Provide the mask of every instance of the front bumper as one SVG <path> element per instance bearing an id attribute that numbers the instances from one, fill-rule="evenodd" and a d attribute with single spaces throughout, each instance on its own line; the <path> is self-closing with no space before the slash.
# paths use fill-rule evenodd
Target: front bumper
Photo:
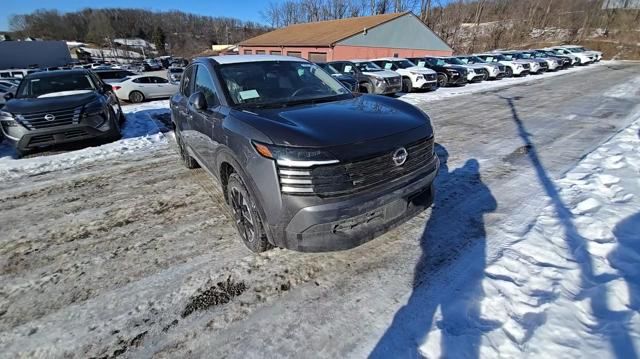
<path id="1" fill-rule="evenodd" d="M 402 85 L 401 81 L 398 85 L 391 85 L 385 82 L 384 83 L 378 84 L 374 84 L 375 87 L 374 90 L 376 94 L 394 94 L 402 91 Z"/>
<path id="2" fill-rule="evenodd" d="M 433 89 L 437 88 L 437 80 L 428 81 L 424 79 L 418 79 L 420 80 L 414 82 L 413 86 L 420 89 Z"/>
<path id="3" fill-rule="evenodd" d="M 110 137 L 113 126 L 112 121 L 106 121 L 99 129 L 82 123 L 34 130 L 20 129 L 20 133 L 15 132 L 14 128 L 9 129 L 3 126 L 1 127 L 6 140 L 10 142 L 16 149 L 23 151 L 47 146 L 63 144 L 85 140 Z"/>
<path id="4" fill-rule="evenodd" d="M 358 246 L 386 232 L 392 228 L 406 221 L 433 204 L 433 183 L 439 169 L 439 159 L 434 155 L 434 160 L 423 172 L 395 185 L 374 191 L 367 191 L 342 198 L 333 202 L 309 199 L 310 205 L 306 205 L 304 198 L 297 196 L 283 196 L 283 202 L 286 209 L 283 213 L 292 213 L 291 217 L 275 225 L 265 225 L 276 245 L 281 247 L 304 252 L 314 252 L 344 250 Z"/>

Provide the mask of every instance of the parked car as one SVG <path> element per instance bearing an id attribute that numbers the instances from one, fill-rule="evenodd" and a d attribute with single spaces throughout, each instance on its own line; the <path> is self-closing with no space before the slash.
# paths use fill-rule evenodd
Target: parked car
<path id="1" fill-rule="evenodd" d="M 544 49 L 540 49 L 540 51 L 544 51 L 548 53 L 549 55 L 569 58 L 571 62 L 571 66 L 575 66 L 580 65 L 581 61 L 580 57 L 579 57 L 572 53 L 566 50 L 560 51 L 559 49 L 547 48 L 542 48 Z"/>
<path id="2" fill-rule="evenodd" d="M 466 67 L 447 64 L 443 59 L 432 57 L 417 57 L 408 59 L 417 65 L 415 66 L 428 68 L 436 71 L 438 86 L 443 87 L 451 85 L 458 86 L 464 86 L 468 81 L 467 77 L 468 75 L 468 71 Z"/>
<path id="3" fill-rule="evenodd" d="M 179 83 L 182 75 L 184 71 L 184 68 L 180 67 L 170 67 L 167 71 L 167 78 L 170 82 L 175 83 Z"/>
<path id="4" fill-rule="evenodd" d="M 563 63 L 562 59 L 555 57 L 550 57 L 547 55 L 534 50 L 529 50 L 521 52 L 525 54 L 529 54 L 532 58 L 544 60 L 546 63 L 546 71 L 554 71 L 558 70 L 562 68 Z"/>
<path id="5" fill-rule="evenodd" d="M 551 47 L 552 50 L 562 55 L 570 55 L 578 57 L 579 60 L 578 65 L 583 65 L 581 66 L 587 65 L 595 61 L 595 55 L 586 53 L 586 52 L 575 49 L 568 49 L 560 46 Z"/>
<path id="6" fill-rule="evenodd" d="M 8 94 L 6 104 L 0 112 L 0 127 L 6 139 L 14 145 L 19 157 L 40 147 L 89 139 L 103 139 L 112 140 L 120 138 L 120 126 L 125 119 L 118 100 L 109 86 L 105 84 L 93 73 L 84 69 L 41 72 L 28 75 L 23 79 L 14 96 Z"/>
<path id="7" fill-rule="evenodd" d="M 568 50 L 574 53 L 581 53 L 585 54 L 591 58 L 593 62 L 597 62 L 601 60 L 602 58 L 602 52 L 593 50 L 586 49 L 585 47 L 578 45 L 562 45 L 563 48 Z"/>
<path id="8" fill-rule="evenodd" d="M 330 75 L 339 81 L 348 88 L 351 92 L 359 92 L 358 83 L 353 76 L 341 73 L 331 65 L 327 63 L 315 63 Z"/>
<path id="9" fill-rule="evenodd" d="M 466 68 L 468 72 L 467 75 L 467 80 L 473 83 L 480 82 L 488 79 L 488 74 L 486 70 L 482 69 L 477 69 L 477 66 L 469 65 L 464 64 L 464 63 L 455 57 L 439 57 L 447 64 L 451 65 L 462 66 Z"/>
<path id="10" fill-rule="evenodd" d="M 549 58 L 554 59 L 559 63 L 559 67 L 556 69 L 565 69 L 572 66 L 573 61 L 570 57 L 562 55 L 559 55 L 551 51 L 541 49 L 538 49 L 534 50 L 530 50 L 536 54 L 536 56 Z"/>
<path id="11" fill-rule="evenodd" d="M 488 75 L 488 79 L 500 79 L 506 76 L 506 70 L 505 66 L 500 64 L 492 63 L 487 62 L 481 58 L 473 55 L 467 55 L 465 56 L 456 56 L 460 61 L 467 65 L 471 65 L 475 66 L 473 70 L 485 70 Z"/>
<path id="12" fill-rule="evenodd" d="M 10 69 L 8 70 L 0 70 L 0 78 L 18 78 L 22 79 L 23 78 L 29 74 L 34 73 L 40 71 L 36 69 Z"/>
<path id="13" fill-rule="evenodd" d="M 189 168 L 203 166 L 219 181 L 241 238 L 250 250 L 260 252 L 274 246 L 303 251 L 341 250 L 357 246 L 407 220 L 431 204 L 433 199 L 433 183 L 440 163 L 434 151 L 434 136 L 430 118 L 421 110 L 405 102 L 382 96 L 352 94 L 334 78 L 308 61 L 295 57 L 238 55 L 198 58 L 185 70 L 179 91 L 170 99 L 171 116 L 182 161 Z"/>
<path id="14" fill-rule="evenodd" d="M 436 90 L 438 86 L 437 81 L 437 73 L 430 69 L 417 66 L 407 59 L 390 57 L 371 60 L 377 65 L 384 69 L 394 71 L 402 76 L 402 92 L 409 93 L 416 89 L 431 90 Z"/>
<path id="15" fill-rule="evenodd" d="M 368 60 L 352 60 L 350 61 L 336 61 L 328 63 L 341 72 L 353 76 L 358 80 L 359 86 L 359 92 L 392 95 L 402 90 L 402 85 L 401 76 L 393 71 L 385 70 Z"/>
<path id="16" fill-rule="evenodd" d="M 103 82 L 107 83 L 111 83 L 118 82 L 123 79 L 127 77 L 133 76 L 137 76 L 137 74 L 128 70 L 116 69 L 107 69 L 103 70 L 93 70 L 96 74 Z"/>
<path id="17" fill-rule="evenodd" d="M 144 70 L 147 71 L 158 71 L 163 69 L 163 68 L 162 64 L 158 61 L 153 59 L 148 59 L 143 62 Z"/>
<path id="18" fill-rule="evenodd" d="M 505 77 L 521 76 L 525 76 L 529 74 L 530 68 L 529 62 L 522 63 L 514 59 L 513 58 L 509 59 L 505 56 L 500 54 L 490 53 L 483 54 L 474 55 L 489 63 L 497 63 L 501 64 L 505 66 Z"/>
<path id="19" fill-rule="evenodd" d="M 545 61 L 538 59 L 539 60 L 533 59 L 530 55 L 524 56 L 520 51 L 501 51 L 497 53 L 502 55 L 506 58 L 511 61 L 515 61 L 523 64 L 527 64 L 529 67 L 529 74 L 538 74 L 544 71 L 541 63 L 546 63 Z"/>
<path id="20" fill-rule="evenodd" d="M 17 89 L 17 85 L 13 84 L 12 82 L 0 80 L 0 107 L 1 109 L 4 105 L 6 101 L 5 96 L 10 93 L 14 96 Z"/>
<path id="21" fill-rule="evenodd" d="M 119 99 L 135 103 L 141 102 L 147 99 L 167 98 L 178 92 L 179 84 L 171 83 L 166 79 L 158 76 L 146 75 L 138 75 L 136 76 L 130 76 L 115 82 L 111 83 L 112 88 Z"/>

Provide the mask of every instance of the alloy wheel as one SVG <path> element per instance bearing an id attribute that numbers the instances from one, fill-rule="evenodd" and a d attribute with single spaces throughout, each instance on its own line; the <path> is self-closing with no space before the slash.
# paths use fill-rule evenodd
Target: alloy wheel
<path id="1" fill-rule="evenodd" d="M 234 187 L 231 190 L 231 209 L 238 228 L 241 234 L 247 242 L 253 242 L 255 238 L 255 226 L 249 206 L 249 205 L 246 199 L 238 189 Z"/>

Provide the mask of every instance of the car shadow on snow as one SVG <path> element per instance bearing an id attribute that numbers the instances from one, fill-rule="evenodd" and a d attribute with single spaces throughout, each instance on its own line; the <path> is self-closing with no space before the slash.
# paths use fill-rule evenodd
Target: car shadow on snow
<path id="1" fill-rule="evenodd" d="M 122 140 L 153 135 L 159 133 L 165 133 L 173 130 L 171 122 L 169 109 L 164 108 L 158 109 L 147 109 L 125 113 L 126 120 L 121 125 Z M 63 144 L 49 146 L 40 148 L 27 156 L 28 158 L 45 156 L 75 151 L 93 147 L 105 145 L 114 142 L 102 140 L 92 139 Z M 17 158 L 16 150 L 5 140 L 0 143 L 0 158 L 7 157 Z"/>
<path id="2" fill-rule="evenodd" d="M 441 161 L 440 171 L 435 182 L 437 192 L 431 212 L 421 239 L 422 255 L 416 266 L 413 283 L 413 291 L 407 303 L 396 314 L 392 323 L 371 353 L 371 358 L 399 358 L 420 357 L 419 347 L 425 340 L 433 324 L 435 314 L 439 307 L 442 319 L 434 324 L 441 330 L 441 357 L 477 357 L 481 338 L 484 333 L 499 327 L 500 323 L 482 320 L 480 310 L 480 303 L 484 297 L 482 281 L 486 263 L 485 259 L 486 235 L 484 214 L 496 211 L 497 203 L 489 188 L 482 182 L 480 166 L 476 159 L 469 159 L 462 167 L 450 170 L 448 166 L 448 153 L 442 145 L 436 145 L 436 151 Z M 453 298 L 442 295 L 435 298 L 425 291 L 422 283 L 429 279 L 424 275 L 440 268 L 468 246 L 473 246 L 474 256 L 467 269 L 470 274 L 468 281 Z"/>

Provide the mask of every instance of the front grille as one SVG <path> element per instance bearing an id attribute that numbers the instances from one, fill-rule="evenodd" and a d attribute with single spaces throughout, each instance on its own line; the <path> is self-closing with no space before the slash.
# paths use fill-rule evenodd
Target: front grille
<path id="1" fill-rule="evenodd" d="M 499 65 L 498 68 L 500 72 L 506 72 L 506 67 L 503 65 Z"/>
<path id="2" fill-rule="evenodd" d="M 529 70 L 530 68 L 530 64 L 526 63 L 522 63 L 524 64 L 520 64 L 522 65 L 524 69 Z"/>
<path id="3" fill-rule="evenodd" d="M 399 77 L 393 77 L 391 78 L 385 78 L 385 80 L 388 84 L 393 85 L 399 85 L 401 82 L 401 78 Z"/>
<path id="4" fill-rule="evenodd" d="M 428 81 L 435 81 L 436 79 L 436 74 L 427 74 L 429 75 L 424 75 L 425 80 Z"/>
<path id="5" fill-rule="evenodd" d="M 33 113 L 17 114 L 16 117 L 21 124 L 31 130 L 55 127 L 74 124 L 78 124 L 80 117 L 82 107 L 77 107 L 75 108 L 67 109 Z"/>
<path id="6" fill-rule="evenodd" d="M 544 68 L 548 68 L 548 64 L 545 60 L 545 62 L 541 62 L 539 63 L 540 67 Z"/>
<path id="7" fill-rule="evenodd" d="M 405 163 L 399 167 L 395 165 L 392 158 L 394 150 L 371 157 L 351 162 L 320 166 L 308 169 L 278 166 L 278 171 L 283 192 L 300 194 L 315 195 L 322 197 L 327 197 L 351 194 L 383 184 L 420 171 L 433 162 L 434 154 L 434 138 L 430 137 L 405 145 L 408 155 Z"/>

